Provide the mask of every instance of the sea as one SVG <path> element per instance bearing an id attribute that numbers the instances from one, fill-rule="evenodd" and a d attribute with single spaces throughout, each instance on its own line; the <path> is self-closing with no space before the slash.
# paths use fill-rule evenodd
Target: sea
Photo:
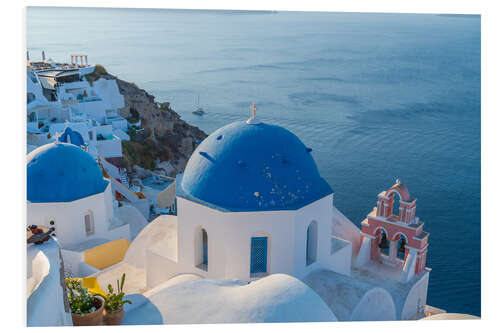
<path id="1" fill-rule="evenodd" d="M 334 189 L 334 204 L 357 226 L 376 205 L 377 195 L 400 179 L 417 200 L 417 214 L 430 234 L 427 264 L 431 269 L 427 304 L 453 312 L 480 315 L 481 194 L 481 17 L 476 15 L 253 11 L 212 11 L 192 10 L 29 7 L 27 11 L 27 47 L 32 61 L 40 60 L 42 49 L 48 58 L 69 62 L 71 53 L 87 53 L 89 62 L 101 64 L 111 73 L 136 84 L 155 96 L 157 101 L 167 101 L 183 119 L 209 133 L 231 122 L 249 118 L 251 102 L 256 102 L 258 116 L 262 121 L 281 125 L 294 133 L 309 147 L 322 175 Z M 199 104 L 206 112 L 202 117 L 192 114 Z"/>

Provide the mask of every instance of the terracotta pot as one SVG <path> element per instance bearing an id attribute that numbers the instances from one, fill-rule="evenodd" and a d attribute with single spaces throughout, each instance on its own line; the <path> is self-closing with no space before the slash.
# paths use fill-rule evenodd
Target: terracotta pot
<path id="1" fill-rule="evenodd" d="M 104 308 L 103 317 L 103 321 L 105 325 L 120 325 L 122 321 L 125 312 L 123 308 L 123 307 L 118 310 L 114 311 L 114 313 L 109 312 L 105 309 Z"/>
<path id="2" fill-rule="evenodd" d="M 97 326 L 102 325 L 103 320 L 104 300 L 101 296 L 95 296 L 94 299 L 95 305 L 97 308 L 97 310 L 91 313 L 82 315 L 72 313 L 72 320 L 74 326 Z"/>

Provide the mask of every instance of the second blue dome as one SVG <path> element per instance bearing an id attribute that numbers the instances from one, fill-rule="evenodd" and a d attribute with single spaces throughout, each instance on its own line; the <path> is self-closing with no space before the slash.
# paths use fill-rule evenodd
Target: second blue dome
<path id="1" fill-rule="evenodd" d="M 81 148 L 72 144 L 57 142 L 44 145 L 34 150 L 27 155 L 27 200 L 34 203 L 67 202 L 77 200 L 103 192 L 109 183 L 103 176 L 101 169 L 97 162 L 92 157 L 92 156 Z"/>

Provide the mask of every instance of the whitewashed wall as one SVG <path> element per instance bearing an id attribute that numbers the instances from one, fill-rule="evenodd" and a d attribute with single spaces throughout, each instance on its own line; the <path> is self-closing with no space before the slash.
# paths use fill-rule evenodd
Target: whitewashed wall
<path id="1" fill-rule="evenodd" d="M 118 86 L 115 80 L 108 80 L 101 78 L 93 83 L 93 87 L 96 91 L 98 95 L 106 101 L 111 108 L 117 110 L 125 106 L 124 99 L 123 95 L 120 94 Z"/>
<path id="2" fill-rule="evenodd" d="M 311 271 L 320 268 L 329 268 L 331 262 L 330 258 L 331 240 L 331 212 L 333 193 L 298 210 L 295 217 L 294 244 L 293 248 L 294 266 L 293 275 L 299 278 L 301 278 Z M 306 254 L 307 232 L 308 227 L 315 220 L 317 224 L 317 250 L 316 261 L 307 266 L 306 262 Z"/>
<path id="3" fill-rule="evenodd" d="M 300 278 L 309 272 L 320 267 L 334 270 L 349 275 L 350 267 L 350 257 L 351 246 L 332 257 L 331 252 L 331 216 L 332 194 L 296 211 L 242 212 L 223 212 L 177 197 L 179 227 L 178 228 L 179 246 L 179 272 L 193 272 L 207 277 L 228 278 L 234 278 L 244 280 L 251 280 L 250 271 L 251 237 L 268 236 L 268 252 L 267 261 L 269 274 L 280 273 L 288 274 Z M 307 228 L 312 221 L 316 221 L 318 229 L 317 234 L 317 249 L 316 262 L 306 266 L 306 250 Z M 206 230 L 208 237 L 208 271 L 204 270 L 195 266 L 200 241 L 195 238 L 201 228 Z"/>
<path id="4" fill-rule="evenodd" d="M 113 235 L 122 236 L 115 231 L 111 232 L 107 229 L 113 212 L 111 187 L 109 184 L 104 192 L 95 195 L 70 202 L 46 203 L 27 203 L 27 224 L 33 224 L 42 225 L 50 227 L 49 221 L 54 220 L 55 224 L 57 239 L 63 248 L 96 238 L 106 238 Z M 92 235 L 86 236 L 84 217 L 89 209 L 93 214 L 95 233 Z"/>
<path id="5" fill-rule="evenodd" d="M 99 140 L 95 142 L 96 147 L 99 154 L 100 155 L 104 157 L 122 157 L 122 148 L 121 141 L 120 139 L 116 137 L 116 139 L 112 140 Z"/>
<path id="6" fill-rule="evenodd" d="M 95 100 L 97 101 L 90 101 L 81 103 L 77 103 L 73 105 L 73 108 L 78 111 L 81 112 L 85 113 L 90 116 L 90 118 L 94 119 L 102 123 L 105 121 L 105 105 L 104 101 L 100 100 Z"/>
<path id="7" fill-rule="evenodd" d="M 350 275 L 351 271 L 352 255 L 352 243 L 346 240 L 332 236 L 331 239 L 332 242 L 343 243 L 343 245 L 341 248 L 335 249 L 331 252 L 330 256 L 327 261 L 328 261 L 327 268 L 338 273 L 346 275 Z"/>
<path id="8" fill-rule="evenodd" d="M 111 119 L 107 119 L 107 121 L 111 123 L 114 129 L 119 129 L 124 132 L 126 132 L 128 127 L 128 123 L 126 119 L 122 118 L 116 118 Z"/>
<path id="9" fill-rule="evenodd" d="M 251 238 L 255 236 L 268 236 L 268 273 L 293 273 L 293 246 L 292 242 L 293 236 L 293 219 L 295 214 L 293 211 L 265 212 L 224 213 L 181 198 L 177 198 L 179 227 L 178 226 L 179 244 L 179 262 L 182 266 L 194 268 L 194 272 L 204 276 L 222 278 L 234 278 L 244 280 L 250 280 L 250 262 Z M 204 228 L 207 232 L 208 238 L 208 272 L 194 267 L 195 261 L 195 237 L 198 227 Z"/>
<path id="10" fill-rule="evenodd" d="M 40 105 L 60 105 L 60 101 L 54 102 L 49 102 L 43 94 L 43 90 L 40 82 L 36 73 L 32 72 L 27 72 L 27 93 L 33 93 L 35 96 L 35 100 L 28 104 L 28 111 L 32 107 Z M 33 76 L 34 80 L 31 80 Z"/>
<path id="11" fill-rule="evenodd" d="M 351 321 L 391 321 L 396 320 L 396 312 L 393 300 L 389 292 L 382 288 L 374 288 L 366 292 L 358 304 L 354 309 L 351 316 Z"/>
<path id="12" fill-rule="evenodd" d="M 27 326 L 71 326 L 72 322 L 69 307 L 65 310 L 64 299 L 64 291 L 61 278 L 61 260 L 58 243 L 53 239 L 40 245 L 31 245 L 27 247 Z"/>
<path id="13" fill-rule="evenodd" d="M 421 311 L 426 305 L 428 286 L 429 276 L 429 272 L 428 270 L 424 272 L 425 275 L 413 286 L 408 295 L 403 307 L 401 315 L 401 320 L 408 320 L 413 319 L 419 310 Z"/>

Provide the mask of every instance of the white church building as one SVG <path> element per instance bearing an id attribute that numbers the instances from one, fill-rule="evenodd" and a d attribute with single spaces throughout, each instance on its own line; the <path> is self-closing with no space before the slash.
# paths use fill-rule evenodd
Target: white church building
<path id="1" fill-rule="evenodd" d="M 184 271 L 188 270 L 207 277 L 249 280 L 276 273 L 284 273 L 300 278 L 315 269 L 322 267 L 345 273 L 349 272 L 351 250 L 349 244 L 345 243 L 347 250 L 340 253 L 331 250 L 342 239 L 331 239 L 331 218 L 333 191 L 326 181 L 320 176 L 309 149 L 293 134 L 281 127 L 259 122 L 253 117 L 250 121 L 233 123 L 216 131 L 201 143 L 193 154 L 186 167 L 185 172 L 177 177 L 177 201 L 178 247 L 177 270 Z"/>
<path id="2" fill-rule="evenodd" d="M 97 271 L 83 262 L 82 252 L 90 248 L 121 238 L 131 241 L 148 222 L 133 206 L 119 207 L 113 197 L 110 181 L 104 178 L 100 167 L 95 159 L 83 149 L 76 145 L 57 141 L 37 148 L 27 155 L 27 220 L 30 225 L 37 225 L 55 228 L 55 234 L 70 271 L 71 275 L 91 274 Z"/>
<path id="3" fill-rule="evenodd" d="M 122 262 L 92 273 L 103 287 L 127 272 L 126 292 L 134 304 L 127 306 L 124 324 L 197 323 L 267 321 L 405 320 L 422 318 L 425 314 L 429 269 L 425 267 L 428 233 L 422 232 L 423 222 L 415 218 L 415 202 L 397 186 L 379 196 L 392 208 L 400 196 L 402 211 L 406 204 L 413 212 L 406 216 L 374 210 L 363 223 L 363 232 L 343 215 L 333 204 L 333 190 L 319 173 L 309 148 L 295 135 L 282 127 L 261 122 L 256 118 L 254 105 L 250 120 L 232 123 L 215 131 L 196 148 L 185 169 L 176 179 L 176 195 L 177 215 L 162 215 L 145 226 L 132 241 Z M 28 172 L 28 184 L 31 177 L 40 177 L 31 191 L 28 186 L 28 223 L 49 223 L 52 218 L 57 225 L 57 237 L 62 246 L 68 242 L 79 242 L 88 236 L 87 212 L 92 211 L 93 228 L 104 236 L 110 225 L 109 185 L 103 180 L 92 161 L 84 162 L 58 161 L 58 155 L 71 147 L 64 143 L 51 148 L 41 148 L 54 154 L 56 162 L 42 162 L 41 167 Z M 28 158 L 28 168 L 44 158 L 40 151 Z M 70 181 L 56 185 L 43 180 L 69 177 Z M 229 290 L 239 302 L 233 304 L 223 295 L 229 295 Z M 260 316 L 267 306 L 272 314 Z M 56 164 L 60 166 L 51 171 L 44 170 Z M 277 303 L 287 309 L 279 313 Z M 259 296 L 266 300 L 259 307 Z M 413 234 L 404 235 L 405 230 L 412 230 Z M 390 243 L 391 252 L 384 254 Z M 316 308 L 321 315 L 312 315 Z M 72 202 L 60 205 L 59 201 Z"/>

